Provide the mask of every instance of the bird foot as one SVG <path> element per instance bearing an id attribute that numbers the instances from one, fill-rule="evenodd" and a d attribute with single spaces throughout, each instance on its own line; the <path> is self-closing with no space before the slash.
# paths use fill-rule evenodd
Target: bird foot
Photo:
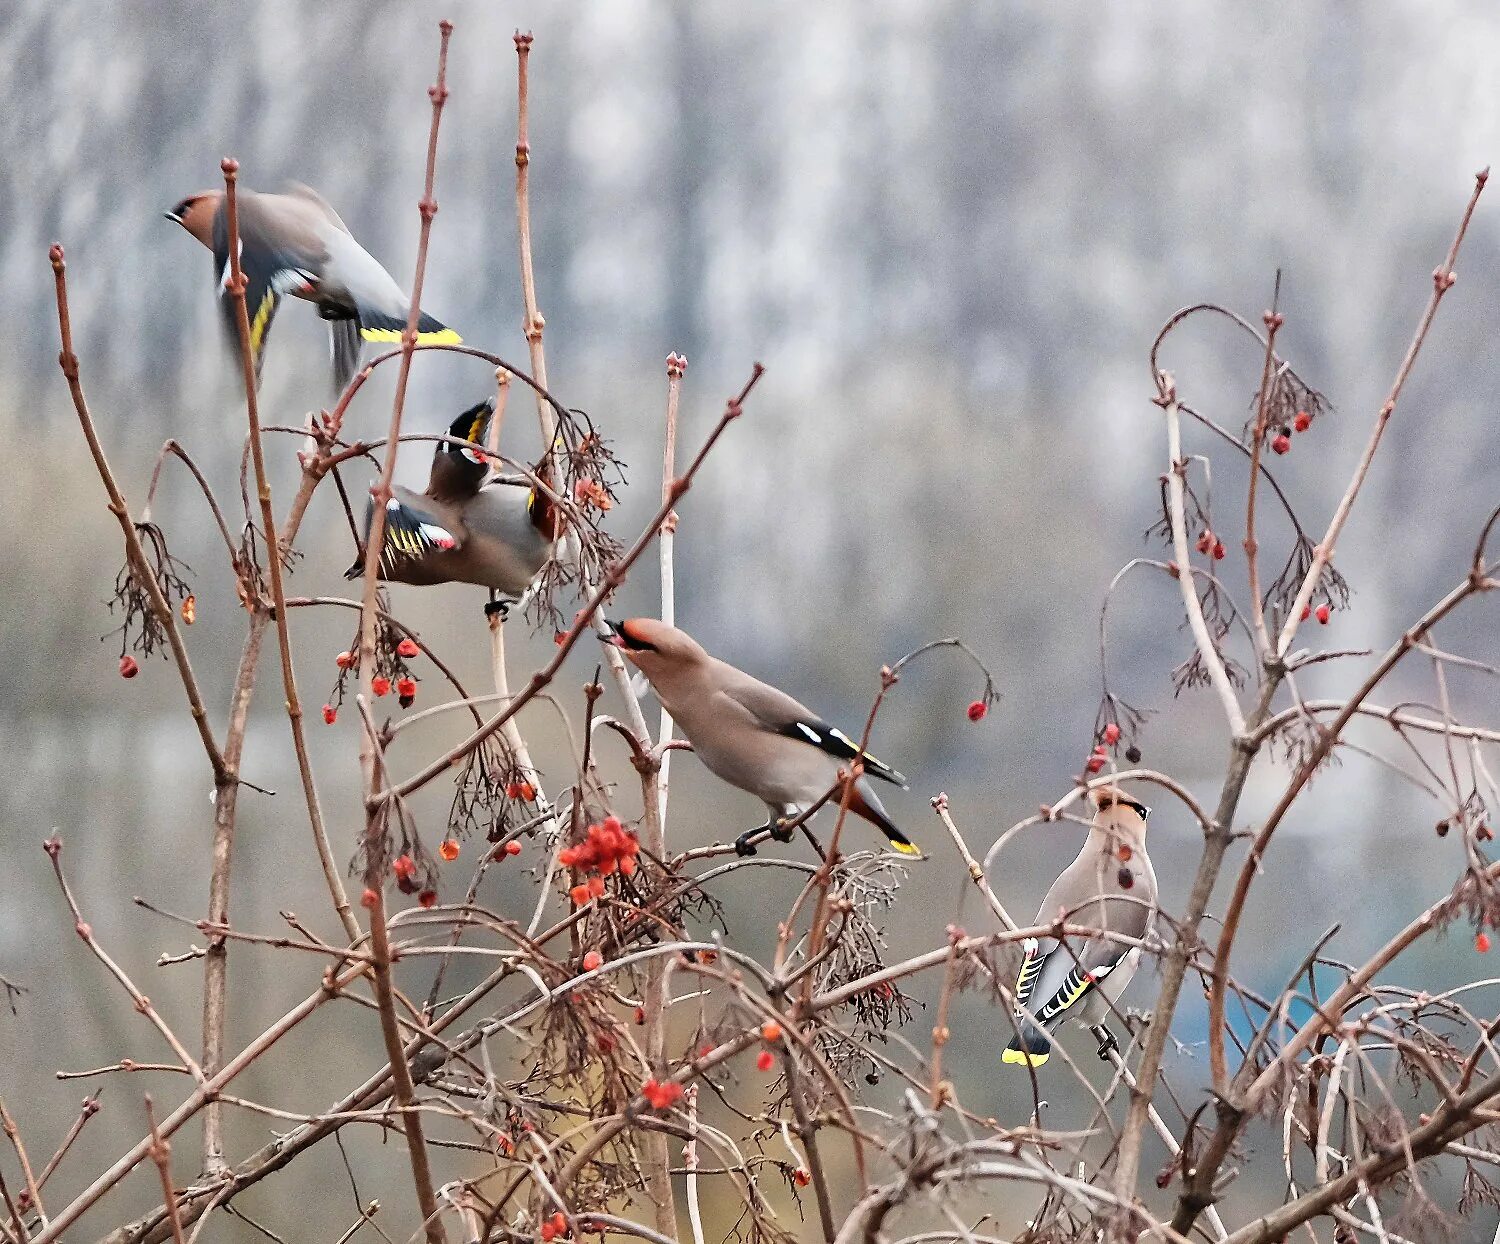
<path id="1" fill-rule="evenodd" d="M 741 857 L 749 857 L 758 854 L 757 847 L 751 840 L 761 830 L 757 828 L 743 833 L 736 838 L 734 845 L 736 854 Z"/>
<path id="2" fill-rule="evenodd" d="M 484 606 L 485 616 L 491 618 L 498 616 L 502 622 L 506 620 L 512 603 L 508 600 L 498 599 L 487 602 Z"/>
<path id="3" fill-rule="evenodd" d="M 786 844 L 793 840 L 795 832 L 791 822 L 794 818 L 777 818 L 774 822 L 770 823 L 765 827 L 768 831 L 771 838 L 780 843 Z"/>
<path id="4" fill-rule="evenodd" d="M 1118 1055 L 1119 1047 L 1115 1037 L 1108 1027 L 1103 1025 L 1092 1030 L 1100 1042 L 1098 1053 L 1099 1058 L 1104 1061 L 1110 1061 L 1112 1055 Z"/>

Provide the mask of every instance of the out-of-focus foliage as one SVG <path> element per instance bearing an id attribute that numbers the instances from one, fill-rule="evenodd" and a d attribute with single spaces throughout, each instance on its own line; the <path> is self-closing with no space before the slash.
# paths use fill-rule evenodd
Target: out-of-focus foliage
<path id="1" fill-rule="evenodd" d="M 1336 406 L 1278 470 L 1312 527 L 1321 528 L 1408 337 L 1475 170 L 1500 151 L 1500 111 L 1489 87 L 1500 18 L 1489 4 L 1060 6 L 872 0 L 859 4 L 594 3 L 497 5 L 458 0 L 426 305 L 476 343 L 523 361 L 513 215 L 514 27 L 535 30 L 532 152 L 538 274 L 552 387 L 614 439 L 633 482 L 610 521 L 626 537 L 654 505 L 666 352 L 687 354 L 683 444 L 693 445 L 757 357 L 768 376 L 681 508 L 677 616 L 709 645 L 842 718 L 863 712 L 882 663 L 934 635 L 964 635 L 1000 674 L 1005 700 L 981 727 L 963 720 L 964 683 L 935 664 L 904 679 L 881 721 L 876 741 L 915 781 L 895 811 L 919 838 L 939 842 L 923 799 L 944 787 L 977 845 L 1064 787 L 1087 753 L 1097 700 L 1097 609 L 1114 570 L 1141 550 L 1166 458 L 1144 353 L 1160 322 L 1182 303 L 1213 298 L 1257 315 L 1283 269 L 1284 350 Z M 104 603 L 121 557 L 58 372 L 47 243 L 66 243 L 84 380 L 128 496 L 138 505 L 157 445 L 180 438 L 219 487 L 233 489 L 244 421 L 212 305 L 209 257 L 160 213 L 218 178 L 219 157 L 235 154 L 249 186 L 312 183 L 404 284 L 414 256 L 436 9 L 392 3 L 11 0 L 0 9 L 0 424 L 7 450 L 0 502 L 0 642 L 7 779 L 0 788 L 0 970 L 32 986 L 18 1021 L 0 1013 L 0 1092 L 15 1103 L 11 1071 L 148 1055 L 148 1036 L 70 938 L 38 844 L 55 827 L 69 840 L 85 911 L 187 1033 L 197 969 L 149 966 L 187 940 L 128 907 L 130 893 L 198 912 L 205 888 L 209 785 L 175 681 L 159 659 L 128 685 L 116 678 Z M 1339 556 L 1357 594 L 1330 643 L 1379 647 L 1462 573 L 1477 523 L 1496 499 L 1500 217 L 1481 209 L 1451 293 Z M 1343 921 L 1351 958 L 1452 882 L 1458 846 L 1433 839 L 1427 807 L 1380 771 L 1354 760 L 1323 776 L 1299 807 L 1241 943 L 1280 987 L 1282 921 Z M 1146 757 L 1192 782 L 1223 763 L 1216 706 L 1200 691 L 1173 702 L 1167 672 L 1186 652 L 1169 584 L 1140 582 L 1111 607 L 1112 687 L 1151 709 Z M 323 917 L 273 678 L 260 688 L 245 773 L 282 794 L 243 800 L 234 918 L 264 931 L 285 906 Z M 172 466 L 155 517 L 195 571 L 199 621 L 188 637 L 213 705 L 225 701 L 242 621 L 201 507 Z M 1185 400 L 1238 428 L 1261 360 L 1227 332 L 1198 327 L 1168 357 Z M 327 401 L 325 332 L 305 306 L 279 318 L 266 371 L 264 417 L 291 424 Z M 488 654 L 477 592 L 395 592 L 396 608 L 483 685 Z M 754 823 L 758 810 L 677 759 L 671 834 L 724 836 Z M 491 383 L 482 364 L 422 358 L 415 369 L 411 429 L 436 431 Z M 351 545 L 338 506 L 323 490 L 290 590 L 338 593 Z M 993 1085 L 999 1044 L 961 1024 L 947 1058 L 968 1105 L 996 1113 L 1024 1107 Z M 957 910 L 964 875 L 939 849 L 890 915 L 898 945 L 936 905 Z M 331 684 L 348 620 L 298 617 L 299 673 L 309 705 Z M 1036 830 L 1025 871 L 994 879 L 1014 911 L 1030 912 L 1075 836 Z M 255 1032 L 290 1000 L 255 983 L 257 956 L 235 948 L 231 1043 Z M 1151 828 L 1166 903 L 1180 902 L 1198 842 L 1170 813 Z M 134 1083 L 114 1087 L 79 1152 L 96 1161 L 138 1130 Z M 305 1079 L 247 1081 L 246 1093 L 294 1109 L 324 1095 L 326 1050 L 309 1044 Z M 320 769 L 333 832 L 348 846 L 358 817 L 352 762 Z M 65 1084 L 24 1105 L 23 1125 L 60 1133 L 82 1092 Z M 250 1204 L 294 1204 L 332 1172 L 309 1162 L 256 1191 Z M 1406 967 L 1435 985 L 1473 974 L 1467 952 L 1448 946 Z M 349 426 L 376 435 L 388 413 L 389 375 L 361 395 Z M 507 450 L 537 452 L 524 400 L 507 423 Z M 624 592 L 629 613 L 654 610 L 650 563 Z M 364 1043 L 338 1053 L 363 1068 L 380 1048 L 373 1020 Z M 231 1141 L 259 1144 L 265 1121 L 232 1117 Z M 352 1216 L 341 1204 L 305 1238 L 333 1238 Z M 1489 689 L 1455 674 L 1457 715 Z M 500 910 L 532 894 L 512 876 L 492 896 Z M 1319 668 L 1302 692 L 1345 686 L 1338 669 Z M 293 472 L 291 439 L 277 447 L 280 498 Z M 546 637 L 512 646 L 517 663 L 546 657 Z M 1235 557 L 1240 516 L 1215 515 Z M 750 895 L 732 929 L 754 943 Z M 425 450 L 402 460 L 402 477 L 421 478 Z M 537 713 L 539 754 L 557 742 Z"/>

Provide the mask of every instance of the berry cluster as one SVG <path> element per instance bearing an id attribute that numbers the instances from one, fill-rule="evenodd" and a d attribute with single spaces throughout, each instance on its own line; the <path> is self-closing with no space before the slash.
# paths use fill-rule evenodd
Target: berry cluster
<path id="1" fill-rule="evenodd" d="M 617 872 L 624 876 L 632 876 L 636 870 L 640 845 L 636 834 L 625 830 L 619 819 L 611 814 L 601 822 L 589 825 L 584 842 L 564 848 L 559 854 L 559 862 L 564 866 L 584 873 L 593 872 L 598 874 L 572 888 L 570 895 L 575 905 L 581 906 L 603 895 L 605 887 L 604 878 Z"/>
<path id="2" fill-rule="evenodd" d="M 415 702 L 419 681 L 411 672 L 406 663 L 420 656 L 421 648 L 410 636 L 400 635 L 393 624 L 382 618 L 378 621 L 375 642 L 375 670 L 370 689 L 377 698 L 385 697 L 394 689 L 401 707 L 408 708 Z M 335 723 L 347 691 L 347 681 L 351 675 L 357 675 L 359 667 L 359 645 L 356 637 L 350 648 L 339 653 L 334 660 L 339 672 L 328 703 L 323 704 L 322 715 L 325 723 L 331 725 Z"/>
<path id="3" fill-rule="evenodd" d="M 539 1235 L 541 1240 L 549 1243 L 555 1239 L 568 1237 L 568 1224 L 565 1214 L 558 1210 L 541 1224 Z"/>
<path id="4" fill-rule="evenodd" d="M 653 1076 L 642 1085 L 641 1092 L 653 1110 L 665 1110 L 677 1103 L 683 1096 L 682 1085 L 673 1080 L 660 1081 Z"/>
<path id="5" fill-rule="evenodd" d="M 1226 549 L 1222 542 L 1210 528 L 1205 527 L 1199 536 L 1195 545 L 1199 553 L 1211 555 L 1214 560 L 1223 560 L 1226 555 Z"/>
<path id="6" fill-rule="evenodd" d="M 1271 449 L 1278 455 L 1285 455 L 1291 448 L 1291 434 L 1294 429 L 1298 434 L 1306 431 L 1311 427 L 1312 416 L 1306 409 L 1298 410 L 1291 425 L 1282 425 L 1271 442 Z"/>

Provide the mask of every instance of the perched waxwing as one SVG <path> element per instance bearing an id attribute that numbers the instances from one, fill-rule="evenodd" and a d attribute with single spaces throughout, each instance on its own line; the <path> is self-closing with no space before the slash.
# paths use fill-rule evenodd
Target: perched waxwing
<path id="1" fill-rule="evenodd" d="M 495 603 L 501 613 L 524 592 L 552 554 L 562 517 L 552 500 L 525 478 L 492 473 L 482 445 L 495 405 L 489 399 L 462 413 L 452 424 L 447 435 L 463 443 L 440 442 L 434 453 L 427 490 L 421 494 L 396 485 L 387 504 L 379 571 L 381 579 L 421 586 L 457 582 L 489 587 L 505 599 Z M 346 578 L 357 579 L 364 573 L 363 554 L 346 570 Z M 546 463 L 538 471 L 538 478 L 546 479 Z"/>
<path id="2" fill-rule="evenodd" d="M 1002 1055 L 1002 1062 L 1040 1067 L 1050 1057 L 1050 1032 L 1071 1016 L 1088 1025 L 1099 1042 L 1099 1057 L 1105 1060 L 1119 1048 L 1105 1021 L 1138 966 L 1142 949 L 1113 940 L 1070 936 L 1060 942 L 1053 938 L 1028 938 L 1023 945 L 1024 956 L 1015 986 L 1017 1035 L 1013 1035 Z M 1113 786 L 1093 792 L 1096 811 L 1087 839 L 1076 858 L 1052 884 L 1034 922 L 1039 926 L 1059 920 L 1135 939 L 1144 938 L 1154 919 L 1157 901 L 1157 882 L 1144 845 L 1149 808 Z"/>
<path id="3" fill-rule="evenodd" d="M 237 190 L 241 266 L 246 279 L 246 304 L 250 327 L 250 342 L 259 381 L 267 336 L 281 299 L 288 294 L 312 301 L 330 325 L 334 385 L 341 392 L 357 368 L 362 341 L 399 342 L 407 322 L 410 299 L 385 269 L 353 237 L 333 209 L 310 188 L 294 184 L 285 195 Z M 228 226 L 223 189 L 191 195 L 165 214 L 213 252 L 219 300 L 232 347 L 238 350 L 239 340 L 235 308 L 227 289 L 231 271 L 228 252 Z M 459 343 L 458 334 L 424 312 L 418 320 L 419 343 Z"/>
<path id="4" fill-rule="evenodd" d="M 739 836 L 735 845 L 740 854 L 754 854 L 751 836 L 767 829 L 777 841 L 789 841 L 792 831 L 784 824 L 802 814 L 833 787 L 840 767 L 847 768 L 859 751 L 856 743 L 787 694 L 714 657 L 683 631 L 654 619 L 639 618 L 609 623 L 610 641 L 640 670 L 703 764 L 720 779 L 763 800 L 771 814 L 766 824 Z M 904 777 L 868 753 L 863 758 L 864 774 L 854 783 L 848 810 L 879 828 L 897 852 L 915 856 L 920 852 L 888 816 L 868 781 L 871 776 L 904 787 Z"/>

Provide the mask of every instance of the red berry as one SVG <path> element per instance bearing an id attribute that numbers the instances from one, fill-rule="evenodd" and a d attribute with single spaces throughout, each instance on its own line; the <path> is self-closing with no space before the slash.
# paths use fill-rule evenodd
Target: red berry
<path id="1" fill-rule="evenodd" d="M 1331 611 L 1327 604 L 1320 604 L 1315 612 L 1315 615 L 1319 623 L 1325 625 L 1330 621 Z"/>
<path id="2" fill-rule="evenodd" d="M 531 802 L 535 800 L 536 796 L 536 789 L 532 783 L 524 781 L 518 784 L 518 796 L 522 801 Z"/>
<path id="3" fill-rule="evenodd" d="M 335 723 L 337 718 L 337 709 L 330 704 L 325 704 L 322 708 L 322 717 L 326 724 L 331 725 Z"/>
<path id="4" fill-rule="evenodd" d="M 338 654 L 336 658 L 336 665 L 341 670 L 346 670 L 350 668 L 354 665 L 356 659 L 354 655 L 351 651 L 343 651 Z"/>
<path id="5" fill-rule="evenodd" d="M 637 1025 L 643 1025 L 645 1021 L 644 1007 L 639 1006 L 635 1008 L 634 1021 Z"/>
<path id="6" fill-rule="evenodd" d="M 603 878 L 597 876 L 589 879 L 587 886 L 588 891 L 593 898 L 602 897 L 605 892 L 605 883 Z"/>
<path id="7" fill-rule="evenodd" d="M 587 904 L 590 900 L 590 894 L 589 887 L 585 884 L 580 884 L 571 888 L 569 892 L 571 900 L 575 906 L 582 906 Z"/>
<path id="8" fill-rule="evenodd" d="M 775 1061 L 774 1055 L 768 1050 L 762 1050 L 757 1059 L 756 1065 L 758 1070 L 762 1072 L 769 1072 L 774 1065 Z"/>
<path id="9" fill-rule="evenodd" d="M 592 971 L 597 969 L 602 966 L 603 960 L 602 955 L 596 950 L 590 950 L 585 955 L 582 961 L 582 965 L 585 971 Z"/>
<path id="10" fill-rule="evenodd" d="M 1481 931 L 1475 936 L 1475 948 L 1478 953 L 1487 953 L 1490 948 L 1490 938 L 1485 932 Z"/>
<path id="11" fill-rule="evenodd" d="M 372 681 L 372 692 L 377 697 L 383 697 L 390 692 L 391 686 L 389 677 L 383 676 L 376 676 Z"/>
<path id="12" fill-rule="evenodd" d="M 557 1236 L 558 1232 L 552 1223 L 549 1221 L 543 1223 L 540 1230 L 540 1238 L 545 1244 L 549 1244 Z"/>
<path id="13" fill-rule="evenodd" d="M 393 861 L 392 870 L 395 876 L 400 879 L 408 879 L 414 875 L 416 871 L 415 863 L 409 854 L 402 854 Z"/>
<path id="14" fill-rule="evenodd" d="M 442 841 L 439 848 L 439 854 L 444 861 L 451 862 L 459 857 L 460 851 L 460 845 L 456 840 L 449 838 Z"/>
<path id="15" fill-rule="evenodd" d="M 797 1167 L 793 1173 L 793 1179 L 795 1184 L 799 1187 L 807 1187 L 811 1180 L 811 1176 L 809 1171 L 801 1167 Z"/>
<path id="16" fill-rule="evenodd" d="M 967 708 L 966 713 L 969 720 L 976 723 L 982 720 L 986 715 L 988 710 L 986 704 L 981 700 L 977 700 L 970 703 Z"/>
<path id="17" fill-rule="evenodd" d="M 365 888 L 361 898 L 361 905 L 367 909 L 373 909 L 377 904 L 379 900 L 378 892 L 372 888 Z"/>
<path id="18" fill-rule="evenodd" d="M 513 856 L 520 854 L 522 848 L 519 841 L 512 840 L 505 845 L 505 854 Z"/>
<path id="19" fill-rule="evenodd" d="M 1109 746 L 1114 746 L 1119 740 L 1121 736 L 1121 730 L 1117 723 L 1113 722 L 1109 722 L 1105 727 L 1103 733 L 1104 743 Z"/>
<path id="20" fill-rule="evenodd" d="M 1200 535 L 1196 543 L 1197 552 L 1205 554 L 1209 552 L 1213 544 L 1214 538 L 1211 530 L 1205 529 Z"/>
<path id="21" fill-rule="evenodd" d="M 1106 763 L 1106 757 L 1098 754 L 1091 755 L 1085 767 L 1088 773 L 1092 774 L 1096 774 L 1102 770 Z"/>
<path id="22" fill-rule="evenodd" d="M 1307 620 L 1311 617 L 1311 605 L 1305 606 L 1300 616 L 1301 620 L 1305 622 Z"/>
<path id="23" fill-rule="evenodd" d="M 396 684 L 397 693 L 404 700 L 414 699 L 417 692 L 417 684 L 415 679 L 408 676 L 398 680 Z"/>
<path id="24" fill-rule="evenodd" d="M 435 890 L 422 890 L 418 897 L 419 904 L 424 908 L 432 908 L 437 902 L 438 896 Z"/>
<path id="25" fill-rule="evenodd" d="M 127 679 L 134 678 L 139 672 L 139 664 L 133 656 L 126 654 L 121 657 L 118 668 L 120 676 Z"/>
<path id="26" fill-rule="evenodd" d="M 1310 414 L 1306 411 L 1298 411 L 1295 417 L 1294 424 L 1295 431 L 1299 433 L 1304 432 L 1309 428 L 1312 420 Z"/>
<path id="27" fill-rule="evenodd" d="M 404 659 L 413 659 L 419 655 L 420 649 L 414 640 L 408 636 L 402 638 L 396 649 L 398 655 Z"/>
<path id="28" fill-rule="evenodd" d="M 613 834 L 619 834 L 623 832 L 623 827 L 622 823 L 617 816 L 610 815 L 601 823 L 601 828 L 606 831 Z"/>
<path id="29" fill-rule="evenodd" d="M 619 872 L 624 876 L 633 876 L 637 869 L 636 860 L 631 856 L 626 856 L 619 861 L 618 866 Z"/>
<path id="30" fill-rule="evenodd" d="M 1212 550 L 1212 555 L 1215 560 L 1223 560 L 1226 555 L 1225 547 L 1222 542 L 1216 541 Z"/>
<path id="31" fill-rule="evenodd" d="M 555 1211 L 550 1220 L 557 1230 L 559 1234 L 565 1234 L 567 1230 L 567 1222 L 566 1217 L 562 1211 Z"/>
<path id="32" fill-rule="evenodd" d="M 1133 888 L 1134 882 L 1133 872 L 1128 867 L 1122 867 L 1118 870 L 1117 877 L 1118 883 L 1122 889 L 1129 889 Z"/>
<path id="33" fill-rule="evenodd" d="M 1272 450 L 1279 455 L 1283 455 L 1287 453 L 1291 446 L 1290 438 L 1284 433 L 1279 433 L 1273 440 L 1271 446 Z"/>

